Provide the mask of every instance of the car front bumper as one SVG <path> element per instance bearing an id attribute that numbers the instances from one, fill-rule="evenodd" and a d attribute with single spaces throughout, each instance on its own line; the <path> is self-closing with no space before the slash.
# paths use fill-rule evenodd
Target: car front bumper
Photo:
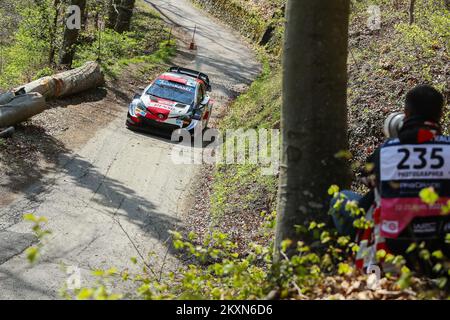
<path id="1" fill-rule="evenodd" d="M 178 125 L 165 122 L 162 122 L 145 118 L 146 117 L 132 117 L 129 113 L 125 124 L 130 128 L 144 131 L 153 132 L 164 132 L 171 133 L 174 131 L 181 129 L 187 130 L 193 132 L 202 122 L 197 120 L 192 120 L 190 124 L 187 126 Z"/>

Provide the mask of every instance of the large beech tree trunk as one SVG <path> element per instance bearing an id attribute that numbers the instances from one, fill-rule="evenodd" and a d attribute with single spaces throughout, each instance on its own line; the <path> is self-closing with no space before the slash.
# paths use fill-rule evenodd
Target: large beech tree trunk
<path id="1" fill-rule="evenodd" d="M 116 23 L 115 27 L 115 31 L 122 33 L 130 30 L 131 22 L 133 14 L 133 12 L 135 4 L 135 0 L 122 0 L 118 6 L 117 7 L 119 13 L 118 14 Z"/>
<path id="2" fill-rule="evenodd" d="M 69 29 L 67 25 L 65 27 L 63 44 L 61 49 L 60 58 L 59 64 L 63 66 L 71 67 L 75 53 L 75 47 L 77 43 L 79 34 L 81 30 L 76 28 L 74 29 Z M 83 17 L 86 5 L 86 0 L 71 0 L 69 5 L 75 5 L 80 7 L 81 13 Z M 70 11 L 66 16 L 66 22 L 70 15 Z"/>
<path id="3" fill-rule="evenodd" d="M 328 221 L 328 189 L 333 183 L 345 188 L 350 187 L 350 172 L 347 161 L 335 156 L 341 151 L 348 150 L 347 125 L 347 67 L 348 45 L 349 5 L 350 0 L 289 0 L 287 6 L 287 23 L 285 43 L 283 72 L 284 76 L 282 122 L 282 163 L 280 177 L 279 198 L 275 250 L 275 257 L 279 259 L 281 243 L 288 239 L 294 241 L 288 255 L 295 253 L 296 243 L 306 238 L 296 232 L 296 226 L 306 226 L 312 221 Z"/>
<path id="4" fill-rule="evenodd" d="M 37 93 L 31 93 L 29 94 L 21 95 L 14 98 L 5 105 L 0 105 L 0 128 L 8 127 L 24 121 L 42 112 L 46 109 L 46 103 L 45 99 L 41 94 Z"/>
<path id="5" fill-rule="evenodd" d="M 98 63 L 96 62 L 87 62 L 84 66 L 58 74 L 49 77 L 45 77 L 32 82 L 23 86 L 27 93 L 33 92 L 37 92 L 43 95 L 47 99 L 58 98 L 71 95 L 93 88 L 102 86 L 105 82 L 103 73 Z"/>

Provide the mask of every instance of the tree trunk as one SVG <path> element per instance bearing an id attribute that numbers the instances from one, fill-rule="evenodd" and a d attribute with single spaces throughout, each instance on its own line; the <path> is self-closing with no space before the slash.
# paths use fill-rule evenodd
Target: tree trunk
<path id="1" fill-rule="evenodd" d="M 133 17 L 133 12 L 135 4 L 135 0 L 122 0 L 120 4 L 118 7 L 119 15 L 118 13 L 117 21 L 115 27 L 115 31 L 122 33 L 130 30 L 132 15 Z"/>
<path id="2" fill-rule="evenodd" d="M 101 86 L 105 83 L 104 76 L 98 63 L 94 62 L 88 62 L 82 67 L 68 71 L 55 75 L 37 80 L 23 86 L 27 93 L 36 92 L 41 94 L 47 99 L 59 98 L 72 95 L 83 91 Z"/>
<path id="3" fill-rule="evenodd" d="M 118 12 L 118 5 L 120 4 L 120 0 L 111 0 L 109 1 L 108 12 L 108 20 L 106 26 L 107 28 L 111 29 L 115 29 L 115 27 L 117 22 Z"/>
<path id="4" fill-rule="evenodd" d="M 260 46 L 264 46 L 268 44 L 271 40 L 273 38 L 274 32 L 278 23 L 281 18 L 284 18 L 286 7 L 285 9 L 285 5 L 283 5 L 280 11 L 276 11 L 272 16 L 272 20 L 267 27 L 265 32 L 263 35 L 261 40 L 259 44 Z"/>
<path id="5" fill-rule="evenodd" d="M 335 157 L 338 152 L 348 150 L 347 125 L 347 67 L 348 45 L 349 5 L 350 0 L 289 0 L 287 7 L 287 23 L 285 43 L 283 73 L 284 73 L 282 123 L 283 142 L 278 211 L 275 250 L 275 257 L 279 259 L 279 251 L 282 241 L 289 239 L 295 244 L 288 254 L 293 255 L 296 242 L 304 238 L 296 232 L 296 226 L 306 226 L 312 221 L 328 221 L 328 189 L 333 183 L 345 188 L 350 187 L 350 172 L 347 160 Z"/>
<path id="6" fill-rule="evenodd" d="M 27 94 L 18 96 L 13 98 L 10 102 L 5 105 L 0 105 L 0 128 L 9 127 L 24 121 L 42 112 L 46 109 L 46 103 L 44 97 L 38 93 Z"/>
<path id="7" fill-rule="evenodd" d="M 410 0 L 409 9 L 409 24 L 411 25 L 415 23 L 415 8 L 416 0 Z"/>
<path id="8" fill-rule="evenodd" d="M 75 47 L 77 43 L 80 30 L 76 28 L 72 29 L 68 28 L 67 24 L 66 24 L 64 33 L 64 37 L 63 44 L 60 57 L 60 65 L 70 68 L 72 64 L 75 52 Z M 81 10 L 81 16 L 83 16 L 86 5 L 86 0 L 71 0 L 70 4 L 79 6 Z M 66 16 L 65 22 L 69 18 L 71 13 L 69 12 Z"/>
<path id="9" fill-rule="evenodd" d="M 87 3 L 81 17 L 81 23 L 82 29 L 80 30 L 86 31 L 88 26 L 89 20 L 89 9 Z"/>
<path id="10" fill-rule="evenodd" d="M 54 0 L 53 4 L 54 8 L 54 12 L 53 23 L 51 26 L 50 39 L 49 62 L 50 65 L 54 65 L 55 63 L 56 45 L 55 45 L 58 26 L 57 27 L 58 22 L 59 12 L 59 8 L 61 0 Z"/>

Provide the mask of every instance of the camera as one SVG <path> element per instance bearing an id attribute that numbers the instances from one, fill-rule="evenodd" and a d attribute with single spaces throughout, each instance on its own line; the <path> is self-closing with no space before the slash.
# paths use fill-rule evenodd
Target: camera
<path id="1" fill-rule="evenodd" d="M 400 130 L 401 130 L 404 124 L 405 116 L 405 114 L 401 112 L 397 112 L 390 115 L 386 120 L 384 124 L 384 132 L 387 138 L 398 138 Z"/>

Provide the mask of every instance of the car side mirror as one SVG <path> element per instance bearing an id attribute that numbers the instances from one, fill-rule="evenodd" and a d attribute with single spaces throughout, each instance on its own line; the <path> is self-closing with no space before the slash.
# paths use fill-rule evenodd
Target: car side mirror
<path id="1" fill-rule="evenodd" d="M 208 97 L 207 95 L 200 104 L 203 106 L 207 105 L 209 103 L 210 99 L 209 95 Z"/>
<path id="2" fill-rule="evenodd" d="M 142 95 L 141 97 L 141 94 L 137 93 L 136 92 L 133 98 L 133 100 L 140 99 L 141 99 Z"/>

